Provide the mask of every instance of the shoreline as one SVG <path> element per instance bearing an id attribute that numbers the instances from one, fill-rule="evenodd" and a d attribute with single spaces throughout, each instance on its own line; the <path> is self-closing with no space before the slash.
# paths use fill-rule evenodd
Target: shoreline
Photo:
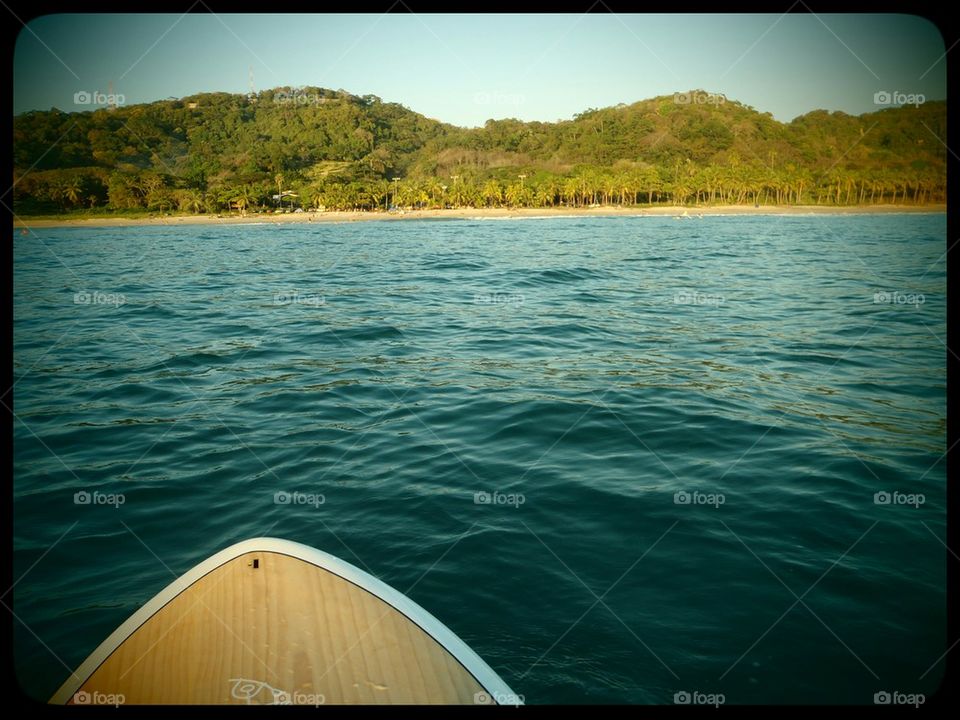
<path id="1" fill-rule="evenodd" d="M 231 215 L 219 217 L 215 215 L 180 215 L 137 218 L 105 217 L 68 219 L 35 217 L 27 218 L 15 218 L 14 229 L 74 227 L 109 227 L 258 224 L 293 224 L 415 220 L 419 219 L 446 220 L 576 217 L 684 217 L 695 220 L 700 217 L 734 215 L 841 215 L 907 213 L 946 213 L 946 204 L 919 205 L 811 206 L 772 206 L 726 205 L 703 207 L 660 206 L 627 208 L 616 206 L 588 208 L 468 208 L 419 210 L 390 212 L 380 211 L 336 211 L 271 214 Z"/>

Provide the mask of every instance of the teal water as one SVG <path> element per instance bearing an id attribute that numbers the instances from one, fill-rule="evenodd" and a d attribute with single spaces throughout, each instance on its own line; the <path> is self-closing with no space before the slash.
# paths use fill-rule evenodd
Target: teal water
<path id="1" fill-rule="evenodd" d="M 14 563 L 15 659 L 20 683 L 31 695 L 47 698 L 100 641 L 170 580 L 228 544 L 261 534 L 292 539 L 338 555 L 407 593 L 474 647 L 528 703 L 672 703 L 677 692 L 723 693 L 726 703 L 868 703 L 881 691 L 932 693 L 940 682 L 945 646 L 945 216 L 923 215 L 417 221 L 311 225 L 44 230 L 14 239 Z M 81 492 L 100 493 L 88 504 L 74 503 Z M 293 502 L 277 503 L 277 493 L 296 493 Z"/>

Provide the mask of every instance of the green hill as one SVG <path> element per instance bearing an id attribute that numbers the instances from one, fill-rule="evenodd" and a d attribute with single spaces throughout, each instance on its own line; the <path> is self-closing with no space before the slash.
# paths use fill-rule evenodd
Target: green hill
<path id="1" fill-rule="evenodd" d="M 441 123 L 379 98 L 311 87 L 274 89 L 252 96 L 212 93 L 139 105 L 82 112 L 36 111 L 14 117 L 15 211 L 19 214 L 53 213 L 85 208 L 107 211 L 216 212 L 276 207 L 275 196 L 284 194 L 284 203 L 342 209 L 371 209 L 393 203 L 406 206 L 534 206 L 659 203 L 720 203 L 837 204 L 945 201 L 945 159 L 946 107 L 944 101 L 886 109 L 859 116 L 816 110 L 785 124 L 746 105 L 698 90 L 607 108 L 586 110 L 570 120 L 553 123 L 489 120 L 483 128 L 464 129 Z"/>

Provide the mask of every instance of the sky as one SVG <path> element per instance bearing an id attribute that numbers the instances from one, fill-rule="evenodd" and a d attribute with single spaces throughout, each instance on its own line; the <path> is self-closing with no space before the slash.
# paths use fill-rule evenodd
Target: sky
<path id="1" fill-rule="evenodd" d="M 94 109 L 83 101 L 105 102 L 95 94 L 111 92 L 126 105 L 207 92 L 247 93 L 252 73 L 256 91 L 286 86 L 318 86 L 363 95 L 372 94 L 441 121 L 467 127 L 481 126 L 489 118 L 552 121 L 567 119 L 584 110 L 699 89 L 747 104 L 784 122 L 817 108 L 856 114 L 881 110 L 885 92 L 904 103 L 908 94 L 932 101 L 946 99 L 946 51 L 938 28 L 925 19 L 908 15 L 771 14 L 767 15 L 663 15 L 605 14 L 509 15 L 372 14 L 362 15 L 251 15 L 205 14 L 62 14 L 37 17 L 20 30 L 14 56 L 14 114 L 55 107 L 67 112 Z"/>

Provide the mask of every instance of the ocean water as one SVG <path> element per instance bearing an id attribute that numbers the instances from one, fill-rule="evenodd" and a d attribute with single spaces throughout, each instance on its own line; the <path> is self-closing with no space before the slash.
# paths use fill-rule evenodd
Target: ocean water
<path id="1" fill-rule="evenodd" d="M 873 703 L 876 692 L 933 693 L 942 678 L 945 643 L 945 216 L 926 214 L 818 216 L 417 221 L 311 225 L 46 229 L 14 238 L 14 387 L 4 398 L 14 412 L 14 587 L 3 598 L 15 613 L 15 661 L 20 685 L 33 696 L 45 699 L 109 632 L 175 577 L 232 542 L 263 535 L 292 539 L 343 557 L 411 596 L 470 644 L 529 703 L 669 703 L 687 698 L 742 703 Z"/>

